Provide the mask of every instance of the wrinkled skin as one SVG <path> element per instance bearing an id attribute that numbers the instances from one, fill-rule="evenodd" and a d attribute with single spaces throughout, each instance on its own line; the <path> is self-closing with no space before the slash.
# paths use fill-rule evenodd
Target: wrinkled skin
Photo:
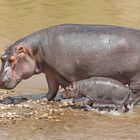
<path id="1" fill-rule="evenodd" d="M 85 97 L 89 99 L 90 100 L 85 102 L 90 105 L 90 104 L 94 103 L 98 104 L 99 108 L 101 106 L 107 106 L 109 105 L 116 106 L 116 109 L 121 112 L 125 112 L 129 111 L 130 107 L 134 107 L 132 106 L 136 103 L 132 103 L 131 98 L 132 94 L 130 89 L 125 86 L 120 82 L 116 80 L 110 78 L 98 77 L 93 77 L 91 78 L 74 82 L 67 87 L 66 88 L 62 95 L 64 99 L 65 98 L 67 99 L 70 98 L 74 98 L 73 102 L 74 100 L 75 104 L 78 98 L 78 102 L 80 98 Z"/>
<path id="2" fill-rule="evenodd" d="M 59 25 L 47 28 L 40 31 L 34 33 L 28 36 L 17 41 L 8 48 L 2 58 L 3 63 L 2 64 L 0 84 L 1 82 L 1 88 L 10 89 L 14 88 L 22 79 L 26 79 L 30 77 L 34 74 L 38 74 L 42 72 L 45 74 L 48 84 L 49 90 L 46 97 L 51 100 L 55 97 L 58 90 L 59 85 L 65 88 L 71 83 L 75 81 L 86 79 L 92 77 L 107 77 L 115 79 L 123 83 L 124 84 L 128 84 L 133 94 L 133 100 L 139 100 L 140 94 L 140 31 L 134 29 L 114 26 L 96 25 L 73 25 L 68 24 L 66 25 Z M 15 59 L 11 59 L 12 56 Z"/>

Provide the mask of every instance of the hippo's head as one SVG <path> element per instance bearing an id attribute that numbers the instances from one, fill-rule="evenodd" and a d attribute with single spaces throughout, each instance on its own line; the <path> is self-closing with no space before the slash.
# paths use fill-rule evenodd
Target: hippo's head
<path id="1" fill-rule="evenodd" d="M 76 96 L 75 89 L 75 85 L 76 84 L 72 83 L 67 87 L 66 88 L 62 95 L 63 98 L 75 98 Z"/>
<path id="2" fill-rule="evenodd" d="M 25 46 L 21 44 L 13 44 L 15 45 L 11 45 L 6 51 L 5 54 L 1 56 L 2 64 L 1 72 L 0 77 L 0 88 L 7 89 L 11 89 L 15 87 L 22 79 L 26 79 L 32 76 L 35 72 L 36 67 L 36 63 L 30 50 Z"/>

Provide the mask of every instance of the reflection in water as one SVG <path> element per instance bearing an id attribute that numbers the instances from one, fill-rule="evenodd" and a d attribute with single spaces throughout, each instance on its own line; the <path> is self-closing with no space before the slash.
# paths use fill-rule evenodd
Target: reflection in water
<path id="1" fill-rule="evenodd" d="M 140 28 L 140 0 L 127 1 L 129 0 L 116 0 L 118 1 L 110 0 L 46 0 L 39 1 L 27 0 L 0 0 L 0 43 L 1 41 L 0 53 L 2 53 L 9 44 L 14 41 L 33 32 L 41 29 L 46 27 L 62 23 L 73 23 L 106 24 L 111 24 L 116 25 L 127 26 L 136 28 Z M 139 139 L 140 120 L 139 116 L 140 110 L 138 107 L 134 113 L 119 117 L 111 116 L 100 115 L 96 113 L 78 112 L 77 113 L 74 118 L 67 122 L 58 123 L 48 122 L 46 124 L 42 122 L 37 123 L 32 121 L 31 126 L 35 127 L 35 129 L 30 129 L 31 127 L 27 127 L 31 120 L 14 125 L 10 132 L 7 130 L 10 135 L 12 135 L 8 137 L 12 139 L 43 139 L 74 139 L 112 139 Z M 46 79 L 42 76 L 38 76 L 26 81 L 21 84 L 14 90 L 22 92 L 44 92 L 46 87 Z M 3 129 L 0 133 L 0 139 L 6 139 L 6 134 L 2 135 Z M 38 125 L 42 125 L 39 129 Z"/>

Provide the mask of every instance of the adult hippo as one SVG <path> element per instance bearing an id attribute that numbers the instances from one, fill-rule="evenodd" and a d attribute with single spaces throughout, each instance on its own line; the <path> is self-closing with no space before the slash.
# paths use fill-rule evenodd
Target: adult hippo
<path id="1" fill-rule="evenodd" d="M 124 84 L 128 84 L 133 93 L 133 99 L 138 99 L 140 94 L 140 31 L 134 29 L 122 27 L 105 25 L 89 25 L 67 24 L 59 25 L 47 28 L 34 33 L 17 41 L 8 48 L 5 53 L 1 58 L 2 62 L 1 77 L 1 88 L 7 89 L 11 89 L 15 87 L 23 79 L 27 79 L 34 74 L 44 73 L 48 82 L 49 91 L 46 96 L 48 100 L 52 100 L 56 95 L 59 85 L 65 88 L 74 81 L 85 79 L 96 76 L 97 77 L 107 77 L 116 79 Z"/>

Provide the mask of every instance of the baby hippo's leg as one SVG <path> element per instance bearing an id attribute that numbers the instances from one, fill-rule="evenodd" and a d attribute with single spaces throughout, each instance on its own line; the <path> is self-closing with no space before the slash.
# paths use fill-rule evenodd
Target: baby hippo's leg
<path id="1" fill-rule="evenodd" d="M 83 97 L 79 98 L 75 98 L 63 99 L 61 101 L 62 104 L 67 106 L 71 105 L 80 106 L 91 105 L 92 103 L 92 102 L 89 98 Z"/>
<path id="2" fill-rule="evenodd" d="M 79 104 L 84 105 L 92 105 L 93 103 L 89 98 L 85 97 L 83 97 L 79 98 L 75 99 L 77 98 L 74 99 L 74 104 L 76 104 L 79 105 L 77 104 L 81 105 Z"/>
<path id="3" fill-rule="evenodd" d="M 65 106 L 70 106 L 74 105 L 74 99 L 72 98 L 68 98 L 70 99 L 64 99 L 60 100 L 60 103 Z"/>
<path id="4" fill-rule="evenodd" d="M 124 105 L 122 104 L 116 104 L 116 111 L 119 111 L 121 113 L 128 112 Z"/>
<path id="5" fill-rule="evenodd" d="M 123 101 L 123 102 L 120 103 L 116 102 L 116 110 L 118 110 L 120 112 L 128 112 L 133 110 L 133 106 L 134 104 L 132 102 L 132 93 L 130 89 L 128 87 L 128 92 L 126 92 L 126 95 Z M 125 93 L 125 92 L 124 91 L 124 93 Z"/>

